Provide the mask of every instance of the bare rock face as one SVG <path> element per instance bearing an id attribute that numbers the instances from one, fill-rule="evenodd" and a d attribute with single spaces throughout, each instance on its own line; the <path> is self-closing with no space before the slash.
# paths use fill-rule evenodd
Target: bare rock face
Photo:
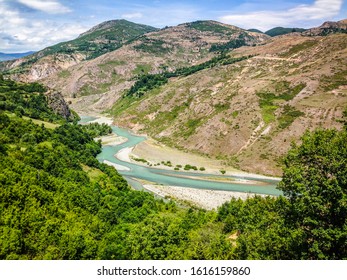
<path id="1" fill-rule="evenodd" d="M 50 91 L 46 94 L 48 105 L 55 113 L 61 116 L 65 119 L 68 120 L 72 120 L 74 119 L 74 115 L 71 112 L 69 107 L 65 101 L 61 93 L 54 91 Z"/>

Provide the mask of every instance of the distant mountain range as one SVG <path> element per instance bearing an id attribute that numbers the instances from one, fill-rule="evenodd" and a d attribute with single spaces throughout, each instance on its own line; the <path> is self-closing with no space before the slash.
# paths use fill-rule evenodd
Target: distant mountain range
<path id="1" fill-rule="evenodd" d="M 21 58 L 32 54 L 36 52 L 30 51 L 30 52 L 20 53 L 4 53 L 0 52 L 0 61 L 5 61 Z"/>

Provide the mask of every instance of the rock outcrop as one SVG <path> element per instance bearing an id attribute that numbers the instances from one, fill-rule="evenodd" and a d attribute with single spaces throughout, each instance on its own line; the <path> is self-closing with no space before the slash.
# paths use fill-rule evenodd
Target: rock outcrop
<path id="1" fill-rule="evenodd" d="M 57 114 L 63 117 L 64 119 L 69 120 L 73 120 L 74 116 L 71 111 L 60 92 L 54 91 L 50 91 L 46 93 L 46 94 L 48 106 Z"/>

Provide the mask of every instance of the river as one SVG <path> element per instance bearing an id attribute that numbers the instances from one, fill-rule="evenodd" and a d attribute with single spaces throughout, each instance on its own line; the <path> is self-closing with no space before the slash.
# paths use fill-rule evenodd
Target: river
<path id="1" fill-rule="evenodd" d="M 142 189 L 142 185 L 137 179 L 149 181 L 161 185 L 187 187 L 202 189 L 219 190 L 252 193 L 274 195 L 279 195 L 283 193 L 276 188 L 278 181 L 277 179 L 267 178 L 261 178 L 249 176 L 231 176 L 200 173 L 178 171 L 153 168 L 137 164 L 119 160 L 115 156 L 119 151 L 125 148 L 133 147 L 147 139 L 144 137 L 131 134 L 128 130 L 120 128 L 115 126 L 111 126 L 114 134 L 127 138 L 128 140 L 124 143 L 115 146 L 103 145 L 102 152 L 96 157 L 100 162 L 107 161 L 122 167 L 117 171 L 126 178 L 130 185 L 136 189 Z M 207 177 L 212 177 L 217 179 L 228 179 L 233 182 L 221 182 L 208 180 Z M 82 116 L 81 124 L 93 120 L 97 118 Z M 189 176 L 191 178 L 185 178 Z"/>

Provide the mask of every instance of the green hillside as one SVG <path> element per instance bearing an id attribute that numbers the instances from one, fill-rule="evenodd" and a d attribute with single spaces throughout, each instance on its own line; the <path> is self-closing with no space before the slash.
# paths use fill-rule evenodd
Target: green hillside
<path id="1" fill-rule="evenodd" d="M 37 56 L 44 56 L 56 53 L 64 53 L 68 54 L 77 53 L 81 53 L 86 55 L 87 59 L 92 59 L 108 52 L 113 51 L 122 46 L 127 41 L 135 38 L 149 32 L 157 30 L 156 28 L 149 26 L 134 23 L 124 20 L 113 20 L 101 24 L 82 34 L 76 39 L 66 42 L 60 43 L 54 46 L 45 49 Z"/>
<path id="2" fill-rule="evenodd" d="M 259 33 L 264 33 L 258 29 L 253 29 L 255 28 L 251 29 L 248 29 L 247 31 Z"/>
<path id="3" fill-rule="evenodd" d="M 281 35 L 283 35 L 295 32 L 301 32 L 299 33 L 306 31 L 306 29 L 300 28 L 289 28 L 279 27 L 275 27 L 265 32 L 265 34 L 269 35 L 269 36 L 273 37 Z"/>
<path id="4" fill-rule="evenodd" d="M 82 34 L 77 38 L 73 40 L 56 44 L 56 45 L 46 48 L 34 54 L 27 57 L 19 66 L 16 66 L 9 72 L 14 73 L 21 73 L 27 69 L 36 62 L 43 58 L 51 55 L 55 56 L 56 55 L 79 56 L 78 60 L 91 60 L 104 54 L 115 50 L 119 48 L 128 41 L 149 32 L 156 31 L 156 28 L 149 26 L 135 23 L 124 20 L 112 20 L 99 24 L 88 31 Z M 8 70 L 9 64 L 2 62 L 0 66 L 1 71 Z"/>
<path id="5" fill-rule="evenodd" d="M 346 190 L 344 186 L 346 178 L 346 131 L 339 132 L 335 130 L 306 133 L 302 140 L 302 145 L 292 149 L 286 158 L 283 180 L 280 186 L 287 198 L 253 197 L 244 201 L 233 199 L 215 211 L 207 211 L 196 208 L 180 208 L 174 203 L 155 199 L 152 194 L 132 190 L 114 168 L 98 162 L 95 156 L 100 152 L 101 143 L 93 141 L 93 137 L 109 133 L 107 126 L 92 125 L 88 127 L 75 124 L 63 123 L 49 128 L 35 123 L 30 119 L 17 116 L 11 106 L 0 112 L 0 259 L 216 259 L 343 259 L 347 258 L 346 235 Z M 8 93 L 12 99 L 23 94 L 27 96 L 34 94 L 32 88 L 38 85 L 19 84 L 1 79 L 2 97 L 7 95 L 5 87 L 21 89 L 19 94 Z M 38 116 L 47 105 L 43 100 L 41 106 L 32 108 Z"/>

